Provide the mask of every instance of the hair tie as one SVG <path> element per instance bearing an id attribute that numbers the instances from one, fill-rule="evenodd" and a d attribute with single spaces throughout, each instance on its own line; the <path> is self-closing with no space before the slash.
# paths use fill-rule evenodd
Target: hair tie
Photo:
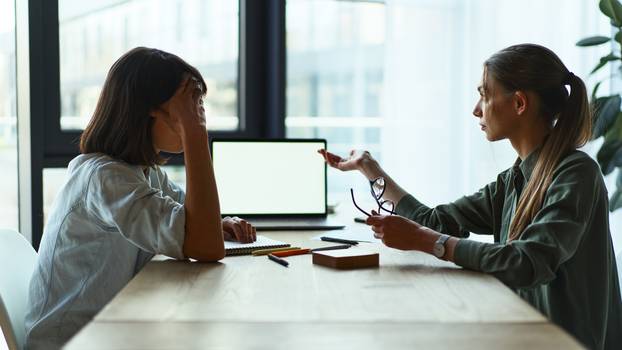
<path id="1" fill-rule="evenodd" d="M 568 71 L 568 72 L 565 77 L 563 81 L 562 80 L 563 85 L 568 85 L 570 84 L 572 80 L 575 76 L 572 71 Z"/>

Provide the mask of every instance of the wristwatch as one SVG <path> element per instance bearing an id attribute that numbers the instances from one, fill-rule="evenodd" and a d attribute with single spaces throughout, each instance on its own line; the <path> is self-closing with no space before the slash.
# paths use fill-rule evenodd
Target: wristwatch
<path id="1" fill-rule="evenodd" d="M 433 249 L 433 253 L 437 258 L 442 259 L 446 252 L 445 243 L 450 237 L 449 235 L 442 234 L 437 240 L 434 244 Z"/>

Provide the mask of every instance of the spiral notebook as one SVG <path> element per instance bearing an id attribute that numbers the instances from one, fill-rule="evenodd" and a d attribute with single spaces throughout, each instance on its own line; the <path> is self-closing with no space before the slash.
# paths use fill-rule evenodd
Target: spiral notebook
<path id="1" fill-rule="evenodd" d="M 271 239 L 261 235 L 257 235 L 257 240 L 252 243 L 241 243 L 237 242 L 225 241 L 225 246 L 226 256 L 240 255 L 244 255 L 251 254 L 254 250 L 275 248 L 288 247 L 290 246 L 290 244 L 276 240 Z"/>

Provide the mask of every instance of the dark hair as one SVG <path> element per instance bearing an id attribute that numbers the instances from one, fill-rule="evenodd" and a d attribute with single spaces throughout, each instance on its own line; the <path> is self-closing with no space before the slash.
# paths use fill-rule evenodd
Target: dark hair
<path id="1" fill-rule="evenodd" d="M 153 146 L 152 131 L 154 120 L 150 115 L 151 111 L 157 108 L 172 97 L 186 75 L 189 75 L 199 80 L 202 85 L 203 91 L 207 91 L 205 82 L 198 70 L 177 56 L 157 49 L 138 47 L 126 53 L 115 62 L 108 73 L 93 116 L 81 136 L 80 143 L 80 153 L 102 153 L 134 165 L 151 166 L 164 163 L 164 159 L 157 154 Z"/>
<path id="2" fill-rule="evenodd" d="M 532 175 L 521 195 L 517 206 L 516 213 L 510 227 L 509 240 L 517 239 L 541 208 L 545 194 L 552 180 L 553 174 L 560 161 L 569 153 L 587 142 L 591 134 L 591 115 L 585 85 L 581 79 L 568 70 L 556 54 L 545 47 L 533 44 L 522 44 L 509 47 L 496 53 L 484 63 L 486 74 L 490 75 L 508 91 L 533 91 L 540 100 L 540 115 L 552 123 L 553 127 L 542 147 Z M 570 92 L 566 89 L 567 84 L 570 88 Z"/>

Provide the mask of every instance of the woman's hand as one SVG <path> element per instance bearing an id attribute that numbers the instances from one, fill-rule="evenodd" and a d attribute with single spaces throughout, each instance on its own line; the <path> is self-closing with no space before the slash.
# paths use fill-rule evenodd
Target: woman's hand
<path id="1" fill-rule="evenodd" d="M 237 217 L 225 217 L 222 221 L 223 232 L 224 234 L 224 239 L 230 241 L 237 241 L 243 243 L 251 243 L 256 241 L 256 228 L 246 221 Z"/>
<path id="2" fill-rule="evenodd" d="M 416 250 L 430 252 L 435 239 L 429 235 L 431 230 L 413 221 L 401 216 L 395 215 L 386 216 L 377 214 L 374 210 L 371 216 L 366 219 L 366 224 L 371 226 L 375 237 L 381 239 L 386 246 L 402 250 Z"/>
<path id="3" fill-rule="evenodd" d="M 321 149 L 317 152 L 322 155 L 328 165 L 336 169 L 343 171 L 347 171 L 356 170 L 363 171 L 365 166 L 368 163 L 375 163 L 375 161 L 371 155 L 368 151 L 358 150 L 351 150 L 349 155 L 346 159 L 339 156 L 324 149 Z"/>
<path id="4" fill-rule="evenodd" d="M 205 112 L 201 98 L 203 94 L 197 80 L 189 76 L 186 76 L 176 91 L 174 95 L 159 108 L 151 112 L 162 118 L 169 126 L 173 130 L 177 133 L 182 136 L 188 131 L 201 130 L 206 130 Z"/>
<path id="5" fill-rule="evenodd" d="M 382 176 L 385 181 L 385 190 L 382 198 L 393 201 L 396 205 L 403 196 L 407 194 L 389 175 L 385 173 L 378 163 L 371 155 L 368 151 L 358 150 L 351 150 L 348 158 L 343 158 L 324 149 L 316 151 L 322 155 L 328 165 L 336 169 L 344 171 L 358 170 L 370 181 Z"/>

